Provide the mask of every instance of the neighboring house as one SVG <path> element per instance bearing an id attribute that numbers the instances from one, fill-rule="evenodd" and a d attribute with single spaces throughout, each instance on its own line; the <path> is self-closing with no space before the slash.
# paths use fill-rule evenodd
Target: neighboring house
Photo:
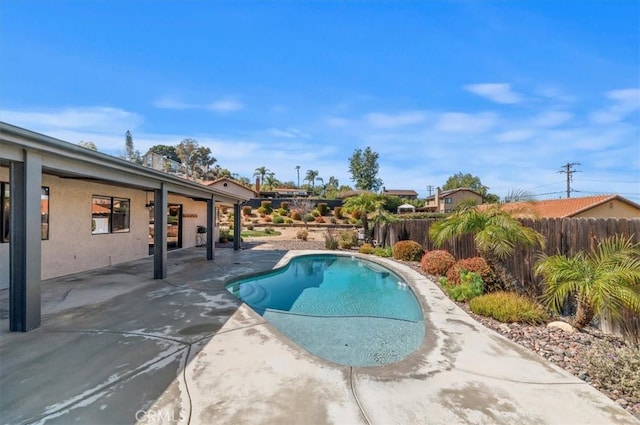
<path id="1" fill-rule="evenodd" d="M 443 191 L 438 187 L 435 192 L 435 194 L 426 198 L 424 207 L 418 209 L 420 211 L 432 212 L 439 213 L 449 213 L 455 210 L 460 204 L 468 202 L 476 203 L 478 205 L 482 204 L 484 198 L 479 193 L 467 188 L 460 188 Z"/>
<path id="2" fill-rule="evenodd" d="M 524 206 L 531 208 L 537 213 L 540 218 L 640 218 L 640 205 L 619 195 L 599 195 L 595 196 L 536 201 L 529 203 L 524 203 L 520 202 L 503 204 L 503 209 L 510 210 L 522 208 Z"/>
<path id="3" fill-rule="evenodd" d="M 76 272 L 90 270 L 154 255 L 154 278 L 163 279 L 167 276 L 167 249 L 192 247 L 198 244 L 198 229 L 204 227 L 211 230 L 215 228 L 214 212 L 216 203 L 236 205 L 248 199 L 244 194 L 223 191 L 63 141 L 0 122 L 0 289 L 10 287 L 10 330 L 15 331 L 28 331 L 40 325 L 40 287 L 43 280 Z M 213 260 L 214 249 L 213 231 L 206 233 L 204 257 Z"/>
<path id="4" fill-rule="evenodd" d="M 418 198 L 418 194 L 416 191 L 412 190 L 395 190 L 383 188 L 382 193 L 383 195 L 390 196 L 395 196 L 404 199 L 410 199 L 408 200 L 416 199 Z"/>

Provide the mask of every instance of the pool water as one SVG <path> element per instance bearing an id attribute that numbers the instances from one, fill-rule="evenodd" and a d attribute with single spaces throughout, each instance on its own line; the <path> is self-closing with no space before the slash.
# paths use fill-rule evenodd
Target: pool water
<path id="1" fill-rule="evenodd" d="M 275 326 L 284 334 L 311 353 L 340 364 L 352 366 L 373 366 L 397 362 L 418 348 L 423 341 L 425 329 L 421 307 L 413 293 L 400 277 L 392 271 L 373 262 L 355 257 L 330 254 L 300 256 L 293 258 L 286 267 L 261 275 L 230 283 L 226 288 Z"/>

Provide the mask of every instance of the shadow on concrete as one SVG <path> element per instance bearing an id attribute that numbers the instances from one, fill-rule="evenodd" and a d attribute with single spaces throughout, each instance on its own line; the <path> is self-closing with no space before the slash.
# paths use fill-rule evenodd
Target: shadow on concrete
<path id="1" fill-rule="evenodd" d="M 0 357 L 2 364 L 0 372 L 0 415 L 3 423 L 133 423 L 145 419 L 146 410 L 163 395 L 188 391 L 179 379 L 188 363 L 224 325 L 242 303 L 226 291 L 225 284 L 233 278 L 272 269 L 288 251 L 216 249 L 214 261 L 206 261 L 204 248 L 191 248 L 168 253 L 168 279 L 153 281 L 153 257 L 47 280 L 42 283 L 42 327 L 28 333 L 8 333 L 8 290 L 0 292 Z M 181 411 L 164 412 L 164 422 L 178 422 Z"/>

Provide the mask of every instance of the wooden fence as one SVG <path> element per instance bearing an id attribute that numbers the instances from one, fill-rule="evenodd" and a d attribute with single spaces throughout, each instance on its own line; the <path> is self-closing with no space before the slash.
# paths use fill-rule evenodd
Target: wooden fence
<path id="1" fill-rule="evenodd" d="M 530 249 L 519 246 L 515 248 L 513 255 L 507 260 L 506 264 L 510 271 L 533 293 L 541 293 L 540 279 L 533 274 L 533 267 L 542 253 L 550 255 L 557 254 L 573 255 L 579 251 L 588 251 L 597 246 L 598 242 L 609 236 L 617 234 L 632 238 L 633 242 L 640 243 L 640 218 L 635 219 L 597 218 L 558 218 L 559 219 L 523 220 L 524 225 L 534 229 L 545 237 L 546 243 L 544 249 L 536 248 Z M 440 248 L 434 246 L 428 236 L 430 226 L 439 219 L 425 219 L 423 220 L 404 220 L 384 226 L 376 225 L 374 229 L 374 239 L 389 246 L 401 240 L 413 240 L 421 244 L 425 251 L 436 249 L 444 249 L 452 253 L 456 259 L 468 258 L 478 255 L 472 235 L 465 235 L 445 244 Z"/>

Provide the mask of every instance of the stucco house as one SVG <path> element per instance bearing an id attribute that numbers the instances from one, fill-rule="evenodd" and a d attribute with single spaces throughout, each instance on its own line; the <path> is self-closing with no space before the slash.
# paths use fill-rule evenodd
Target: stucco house
<path id="1" fill-rule="evenodd" d="M 404 199 L 410 199 L 410 200 L 419 198 L 418 197 L 418 193 L 414 190 L 407 190 L 391 189 L 387 189 L 383 187 L 382 194 L 388 196 L 395 196 Z"/>
<path id="2" fill-rule="evenodd" d="M 484 198 L 479 193 L 467 188 L 460 188 L 443 191 L 438 187 L 435 192 L 435 194 L 426 198 L 424 207 L 420 208 L 419 211 L 433 212 L 438 213 L 449 213 L 455 210 L 458 206 L 464 202 L 472 202 L 478 205 L 482 204 Z"/>
<path id="3" fill-rule="evenodd" d="M 0 122 L 0 290 L 10 288 L 10 331 L 28 331 L 40 325 L 40 287 L 46 279 L 154 255 L 154 278 L 165 279 L 167 271 L 167 250 L 191 247 L 204 243 L 206 259 L 213 260 L 214 254 L 215 206 L 220 203 L 237 206 L 248 199 L 244 194 L 213 186 L 207 186 L 54 138 Z M 199 230 L 207 229 L 204 242 Z"/>
<path id="4" fill-rule="evenodd" d="M 598 195 L 586 197 L 557 199 L 537 201 L 530 203 L 508 203 L 503 205 L 503 209 L 508 210 L 515 210 L 526 206 L 533 209 L 540 218 L 640 218 L 640 205 L 619 195 Z"/>

